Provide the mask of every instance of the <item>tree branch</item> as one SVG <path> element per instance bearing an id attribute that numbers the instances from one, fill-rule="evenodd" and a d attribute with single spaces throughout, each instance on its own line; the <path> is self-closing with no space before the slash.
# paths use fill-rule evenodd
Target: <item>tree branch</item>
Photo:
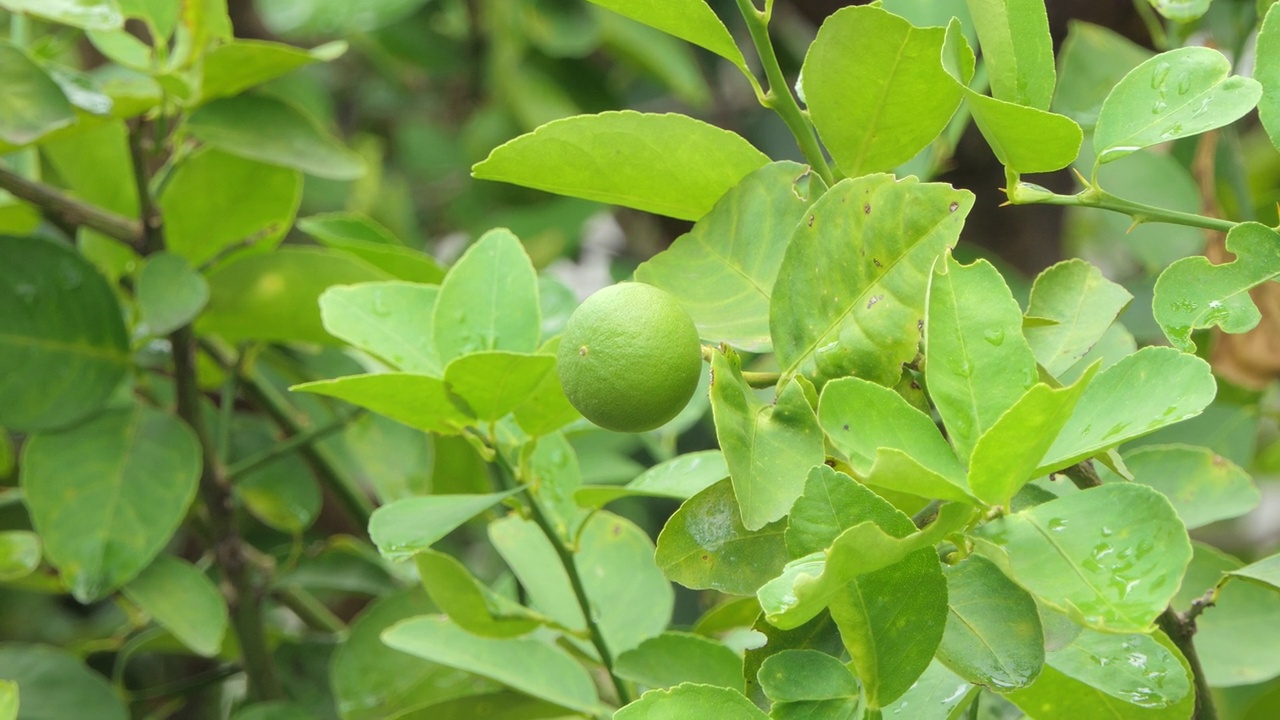
<path id="1" fill-rule="evenodd" d="M 38 208 L 51 222 L 64 227 L 87 227 L 128 244 L 140 252 L 145 252 L 144 235 L 141 222 L 134 220 L 80 200 L 54 187 L 27 179 L 0 165 L 0 188 Z"/>

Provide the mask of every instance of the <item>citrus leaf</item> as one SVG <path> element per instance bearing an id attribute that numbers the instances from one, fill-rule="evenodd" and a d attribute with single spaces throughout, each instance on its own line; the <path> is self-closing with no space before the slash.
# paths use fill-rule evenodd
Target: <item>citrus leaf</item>
<path id="1" fill-rule="evenodd" d="M 834 12 L 823 23 L 806 56 L 802 72 L 804 96 L 815 127 L 846 178 L 891 170 L 914 157 L 941 133 L 960 104 L 961 92 L 938 62 L 946 32 L 940 28 L 918 28 L 902 18 L 878 7 L 849 7 Z"/>
<path id="2" fill-rule="evenodd" d="M 772 405 L 760 400 L 742 377 L 737 359 L 715 352 L 712 361 L 713 378 L 710 393 L 717 438 L 725 455 L 743 525 L 748 531 L 755 531 L 785 516 L 804 489 L 805 477 L 811 467 L 822 463 L 825 458 L 822 430 L 800 384 L 793 382 L 784 387 Z"/>
<path id="3" fill-rule="evenodd" d="M 1102 106 L 1094 133 L 1093 146 L 1099 163 L 1111 162 L 1140 149 L 1179 138 L 1193 136 L 1234 122 L 1254 108 L 1262 94 L 1262 86 L 1251 78 L 1230 75 L 1231 63 L 1222 53 L 1207 47 L 1184 47 L 1157 55 L 1134 68 L 1113 89 Z"/>
<path id="4" fill-rule="evenodd" d="M 741 51 L 719 18 L 703 0 L 672 0 L 662 3 L 653 3 L 646 0 L 589 0 L 595 4 L 708 50 L 728 60 L 749 76 L 751 75 Z"/>
<path id="5" fill-rule="evenodd" d="M 1280 595 L 1275 589 L 1254 583 L 1232 581 L 1219 588 L 1212 610 L 1197 618 L 1196 648 L 1208 683 L 1213 687 L 1233 687 L 1261 683 L 1280 676 L 1280 657 L 1273 651 L 1280 641 Z M 1245 566 L 1241 561 L 1208 545 L 1193 542 L 1194 556 L 1174 605 L 1184 611 L 1222 581 L 1225 576 Z"/>
<path id="6" fill-rule="evenodd" d="M 81 659 L 59 648 L 21 643 L 6 643 L 0 646 L 0 676 L 17 684 L 21 694 L 20 718 L 76 718 L 80 720 L 126 720 L 129 716 L 127 709 L 107 680 L 84 664 Z"/>
<path id="7" fill-rule="evenodd" d="M 106 411 L 70 429 L 57 432 L 33 434 L 24 447 L 21 466 L 21 481 L 34 526 L 44 542 L 46 558 L 58 569 L 73 595 L 83 603 L 98 599 L 137 576 L 164 547 L 183 520 L 195 495 L 200 469 L 200 446 L 186 425 L 166 413 L 139 405 L 132 408 Z"/>
<path id="8" fill-rule="evenodd" d="M 636 701 L 617 711 L 614 716 L 614 720 L 680 720 L 693 717 L 714 717 L 720 720 L 768 720 L 769 716 L 761 711 L 738 691 L 704 684 L 683 683 L 669 689 L 656 689 L 648 691 Z"/>
<path id="9" fill-rule="evenodd" d="M 1147 0 L 1150 5 L 1165 17 L 1180 23 L 1187 23 L 1198 19 L 1208 11 L 1212 0 Z"/>
<path id="10" fill-rule="evenodd" d="M 976 125 L 1002 165 L 1017 173 L 1040 173 L 1051 172 L 1067 167 L 1077 158 L 1083 139 L 1082 129 L 1071 118 L 1036 108 L 1018 105 L 982 95 L 966 88 L 965 96 Z"/>
<path id="11" fill-rule="evenodd" d="M 1063 674 L 1111 696 L 1119 698 L 1139 707 L 1156 708 L 1172 705 L 1190 694 L 1191 686 L 1188 674 L 1181 665 L 1181 659 L 1176 651 L 1166 647 L 1155 637 L 1145 634 L 1116 635 L 1085 629 L 1067 646 L 1047 655 L 1046 663 Z"/>
<path id="12" fill-rule="evenodd" d="M 567 708 L 592 714 L 600 710 L 594 684 L 586 669 L 564 650 L 548 642 L 536 639 L 515 638 L 497 639 L 472 635 L 442 616 L 424 616 L 401 621 L 382 632 L 382 639 L 390 647 L 414 656 L 490 678 L 527 694 L 553 702 Z"/>
<path id="13" fill-rule="evenodd" d="M 1017 105 L 1047 111 L 1053 96 L 1056 81 L 1053 46 L 1045 4 L 1037 0 L 968 0 L 967 4 L 978 36 L 989 77 L 993 97 Z"/>
<path id="14" fill-rule="evenodd" d="M 859 695 L 858 683 L 852 672 L 836 657 L 814 650 L 787 649 L 765 659 L 758 673 L 759 684 L 767 697 L 775 703 L 774 710 L 778 710 L 778 704 L 834 700 L 847 700 L 850 710 L 855 706 Z"/>
<path id="15" fill-rule="evenodd" d="M 421 580 L 432 600 L 454 622 L 463 629 L 473 634 L 489 637 L 512 637 L 525 635 L 547 622 L 546 618 L 495 592 L 478 581 L 464 565 L 453 557 L 427 548 L 419 551 L 413 556 Z"/>
<path id="16" fill-rule="evenodd" d="M 508 230 L 500 228 L 486 233 L 470 247 L 450 270 L 440 288 L 432 314 L 432 333 L 440 361 L 446 365 L 456 357 L 474 352 L 499 350 L 529 353 L 537 349 L 540 333 L 540 321 L 536 273 L 520 241 Z"/>
<path id="17" fill-rule="evenodd" d="M 464 407 L 468 416 L 484 421 L 495 421 L 513 411 L 554 371 L 556 362 L 554 357 L 547 355 L 505 352 L 477 352 L 458 357 L 449 363 L 444 372 L 444 379 L 450 396 Z"/>
<path id="18" fill-rule="evenodd" d="M 229 622 L 227 604 L 218 589 L 204 573 L 185 561 L 169 555 L 160 555 L 139 575 L 122 588 L 123 595 L 200 656 L 212 657 L 220 651 Z"/>
<path id="19" fill-rule="evenodd" d="M 244 91 L 290 73 L 297 69 L 316 62 L 333 60 L 345 53 L 348 44 L 339 40 L 307 50 L 280 43 L 257 40 L 244 40 L 236 39 L 219 45 L 204 55 L 198 97 L 188 98 L 191 105 L 219 98 L 235 96 Z"/>
<path id="20" fill-rule="evenodd" d="M 7 42 L 0 42 L 0 81 L 6 90 L 6 101 L 0 108 L 0 141 L 13 146 L 26 145 L 55 130 L 69 126 L 76 122 L 75 112 L 63 91 L 53 79 L 21 50 Z"/>
<path id="21" fill-rule="evenodd" d="M 207 103 L 187 118 L 185 128 L 197 139 L 224 152 L 251 160 L 293 169 L 317 177 L 335 180 L 353 180 L 364 175 L 366 168 L 362 157 L 343 145 L 303 112 L 287 102 L 267 96 L 240 95 Z"/>
<path id="22" fill-rule="evenodd" d="M 1155 319 L 1172 344 L 1185 352 L 1192 352 L 1197 347 L 1190 337 L 1193 330 L 1218 326 L 1226 333 L 1243 333 L 1255 327 L 1261 319 L 1261 313 L 1249 295 L 1249 290 L 1280 275 L 1280 234 L 1258 222 L 1236 224 L 1228 233 L 1226 247 L 1237 259 L 1216 266 L 1203 256 L 1184 258 L 1167 267 L 1156 282 L 1153 306 Z"/>
<path id="23" fill-rule="evenodd" d="M 20 579 L 29 575 L 39 567 L 42 555 L 39 535 L 29 531 L 13 530 L 0 532 L 0 581 L 10 581 Z"/>
<path id="24" fill-rule="evenodd" d="M 913 176 L 899 181 L 888 175 L 874 175 L 839 182 L 814 204 L 793 235 L 779 272 L 770 307 L 770 327 L 778 360 L 785 374 L 800 374 L 819 379 L 855 375 L 887 386 L 898 382 L 902 365 L 917 354 L 919 323 L 923 317 L 929 270 L 943 250 L 954 245 L 973 200 L 973 194 L 937 183 L 919 183 Z"/>
<path id="25" fill-rule="evenodd" d="M 726 193 L 690 232 L 677 238 L 670 247 L 639 266 L 634 275 L 638 281 L 661 288 L 676 298 L 693 319 L 701 337 L 712 342 L 723 342 L 750 352 L 767 351 L 771 346 L 769 335 L 769 303 L 776 277 L 792 233 L 810 206 L 826 189 L 821 180 L 804 166 L 791 162 L 775 162 L 754 171 Z"/>
<path id="26" fill-rule="evenodd" d="M 620 677 L 650 688 L 668 688 L 686 682 L 716 686 L 742 691 L 742 659 L 733 650 L 719 642 L 699 635 L 671 631 L 646 640 L 636 647 L 620 655 L 615 662 L 614 672 Z"/>
<path id="27" fill-rule="evenodd" d="M 1036 360 L 1022 333 L 1022 313 L 999 272 L 984 259 L 965 267 L 946 254 L 933 270 L 924 325 L 925 377 L 931 398 L 946 427 L 957 455 L 963 460 L 968 459 L 980 437 L 1036 383 Z"/>
<path id="28" fill-rule="evenodd" d="M 1134 481 L 1155 488 L 1167 497 L 1188 529 L 1194 529 L 1221 520 L 1243 516 L 1256 508 L 1261 500 L 1259 490 L 1247 472 L 1232 462 L 1206 448 L 1187 445 L 1146 445 L 1125 452 L 1122 457 Z M 1109 470 L 1099 467 L 1099 474 L 1106 481 L 1121 481 L 1120 477 Z"/>
<path id="29" fill-rule="evenodd" d="M 1108 632 L 1145 632 L 1173 597 L 1192 554 L 1185 528 L 1167 499 L 1149 487 L 1131 483 L 1115 483 L 1068 495 L 995 520 L 979 529 L 975 535 L 986 543 L 982 553 L 1005 568 L 1008 575 L 1047 605 L 1065 613 L 1079 624 Z"/>
<path id="30" fill-rule="evenodd" d="M 1111 29 L 1073 19 L 1068 25 L 1069 31 L 1058 55 L 1059 79 L 1052 105 L 1053 110 L 1074 120 L 1084 129 L 1092 130 L 1108 93 L 1130 70 L 1152 56 L 1152 52 Z"/>
<path id="31" fill-rule="evenodd" d="M 399 561 L 411 558 L 419 551 L 425 550 L 467 521 L 518 491 L 514 489 L 509 491 L 484 495 L 442 495 L 406 498 L 380 507 L 373 512 L 369 524 L 370 537 L 382 555 L 390 560 Z"/>
<path id="32" fill-rule="evenodd" d="M 430 316 L 439 291 L 437 286 L 395 281 L 330 286 L 319 298 L 321 319 L 326 331 L 335 337 L 379 357 L 393 366 L 406 372 L 440 376 L 442 368 L 436 353 L 430 328 L 423 328 L 422 316 Z"/>
<path id="33" fill-rule="evenodd" d="M 455 435 L 471 420 L 461 412 L 449 398 L 446 386 L 442 379 L 430 376 L 405 373 L 387 373 L 350 376 L 292 386 L 291 391 L 312 393 L 337 398 L 368 409 L 409 426 L 427 432 Z"/>
<path id="34" fill-rule="evenodd" d="M 205 277 L 195 271 L 185 259 L 180 256 L 165 252 L 150 255 L 137 280 L 136 295 L 142 318 L 149 332 L 156 335 L 164 335 L 192 321 L 204 309 L 210 294 L 209 287 Z"/>
<path id="35" fill-rule="evenodd" d="M 581 507 L 592 508 L 600 507 L 619 498 L 637 496 L 662 497 L 685 500 L 727 477 L 729 472 L 721 450 L 707 450 L 683 454 L 648 468 L 644 473 L 625 485 L 598 485 L 579 488 L 575 493 L 575 499 Z"/>
<path id="36" fill-rule="evenodd" d="M 713 589 L 736 595 L 753 595 L 760 586 L 778 575 L 789 558 L 784 537 L 785 523 L 773 523 L 753 532 L 743 527 L 730 480 L 726 478 L 698 493 L 685 502 L 668 521 L 658 537 L 656 562 L 668 578 L 690 589 Z"/>
<path id="37" fill-rule="evenodd" d="M 1071 259 L 1057 264 L 1041 272 L 1034 281 L 1027 310 L 1026 316 L 1055 320 L 1056 324 L 1025 328 L 1024 333 L 1038 363 L 1056 378 L 1077 362 L 1094 346 L 1132 299 L 1132 295 L 1121 286 L 1105 278 L 1097 267 L 1081 259 Z"/>
<path id="38" fill-rule="evenodd" d="M 15 13 L 32 15 L 42 19 L 87 30 L 106 30 L 120 27 L 125 22 L 117 0 L 0 0 L 0 7 Z"/>
<path id="39" fill-rule="evenodd" d="M 0 237 L 0 365 L 6 369 L 0 376 L 0 425 L 16 430 L 40 430 L 72 424 L 99 409 L 123 379 L 130 364 L 128 341 L 118 301 L 107 282 L 72 248 L 47 240 Z"/>
<path id="40" fill-rule="evenodd" d="M 958 676 L 939 661 L 935 659 L 924 673 L 908 691 L 884 709 L 884 715 L 899 716 L 909 708 L 916 720 L 952 720 L 952 713 L 959 708 L 968 707 L 975 699 L 978 688 Z"/>
<path id="41" fill-rule="evenodd" d="M 716 201 L 751 172 L 768 163 L 770 159 L 738 135 L 683 115 L 618 111 L 556 120 L 496 148 L 487 159 L 473 167 L 474 178 L 502 181 L 546 191 L 644 210 L 685 220 L 697 220 L 711 210 Z"/>
<path id="42" fill-rule="evenodd" d="M 947 579 L 949 612 L 946 629 L 937 656 L 946 666 L 968 681 L 1003 691 L 1027 685 L 1038 676 L 1045 659 L 1044 633 L 1034 599 L 1009 579 L 992 563 L 975 554 L 956 565 L 943 568 Z"/>
<path id="43" fill-rule="evenodd" d="M 1074 413 L 1041 461 L 1036 475 L 1066 467 L 1130 440 L 1197 415 L 1213 400 L 1217 390 L 1209 365 L 1199 358 L 1165 347 L 1147 347 L 1121 360 L 1097 375 L 1081 397 Z"/>
<path id="44" fill-rule="evenodd" d="M 1264 89 L 1258 106 L 1259 117 L 1274 146 L 1280 147 L 1280 12 L 1275 12 L 1273 4 L 1267 11 L 1257 35 L 1254 75 Z"/>

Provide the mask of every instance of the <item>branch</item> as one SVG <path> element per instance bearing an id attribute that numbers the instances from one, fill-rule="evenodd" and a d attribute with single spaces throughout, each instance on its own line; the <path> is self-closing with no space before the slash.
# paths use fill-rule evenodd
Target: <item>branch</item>
<path id="1" fill-rule="evenodd" d="M 295 434 L 257 453 L 228 466 L 225 472 L 228 478 L 233 481 L 285 455 L 342 430 L 349 424 L 364 414 L 363 408 L 327 424 Z"/>
<path id="2" fill-rule="evenodd" d="M 1237 223 L 1231 221 L 1190 213 L 1161 208 L 1120 198 L 1105 191 L 1077 174 L 1079 179 L 1086 188 L 1077 194 L 1067 195 L 1058 194 L 1036 185 L 1021 182 L 1006 189 L 1009 205 L 1043 204 L 1063 206 L 1086 207 L 1112 211 L 1130 216 L 1135 226 L 1147 223 L 1164 223 L 1194 227 L 1223 232 L 1229 232 Z"/>
<path id="3" fill-rule="evenodd" d="M 47 218 L 59 225 L 74 227 L 87 227 L 128 244 L 140 252 L 145 251 L 142 223 L 80 200 L 58 189 L 46 184 L 29 180 L 0 165 L 0 188 L 40 209 Z"/>
<path id="4" fill-rule="evenodd" d="M 756 8 L 752 0 L 737 0 L 739 8 L 749 31 L 767 78 L 769 86 L 768 92 L 760 97 L 761 104 L 779 115 L 795 138 L 806 160 L 829 187 L 834 184 L 834 175 L 818 142 L 813 128 L 805 114 L 800 108 L 782 72 L 768 32 L 769 14 Z"/>

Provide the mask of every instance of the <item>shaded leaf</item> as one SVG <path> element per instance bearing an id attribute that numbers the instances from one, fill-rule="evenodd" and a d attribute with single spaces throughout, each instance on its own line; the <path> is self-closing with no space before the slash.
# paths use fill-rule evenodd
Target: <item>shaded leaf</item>
<path id="1" fill-rule="evenodd" d="M 775 703 L 775 711 L 778 703 L 792 703 L 810 701 L 847 700 L 851 710 L 856 703 L 859 693 L 857 681 L 852 673 L 841 661 L 830 655 L 813 650 L 785 650 L 766 658 L 758 673 L 759 683 L 766 696 Z"/>
<path id="2" fill-rule="evenodd" d="M 1165 17 L 1181 23 L 1186 23 L 1198 19 L 1208 11 L 1212 0 L 1147 0 L 1149 4 Z"/>
<path id="3" fill-rule="evenodd" d="M 19 643 L 6 643 L 0 646 L 0 676 L 15 683 L 21 695 L 21 703 L 18 717 L 35 719 L 72 718 L 79 720 L 126 720 L 129 716 L 127 709 L 107 680 L 84 664 L 80 659 L 61 649 L 39 645 Z"/>
<path id="4" fill-rule="evenodd" d="M 738 135 L 679 114 L 643 114 L 632 111 L 617 111 L 556 120 L 496 148 L 487 159 L 473 167 L 473 177 L 512 183 L 546 191 L 639 209 L 682 219 L 697 220 L 711 210 L 717 200 L 752 171 L 768 163 L 768 158 Z"/>
<path id="5" fill-rule="evenodd" d="M 685 682 L 709 685 L 742 691 L 742 661 L 735 652 L 719 642 L 697 635 L 680 632 L 664 632 L 621 654 L 615 661 L 614 672 L 620 677 L 650 688 L 669 688 Z"/>
<path id="6" fill-rule="evenodd" d="M 1259 491 L 1249 474 L 1237 465 L 1206 448 L 1186 445 L 1147 445 L 1124 452 L 1123 459 L 1134 481 L 1154 488 L 1167 497 L 1188 529 L 1193 529 L 1221 520 L 1245 515 L 1257 507 L 1260 500 Z M 1107 481 L 1121 481 L 1112 471 L 1099 468 L 1100 475 Z"/>
<path id="7" fill-rule="evenodd" d="M 434 285 L 442 282 L 445 272 L 432 257 L 423 252 L 407 247 L 388 230 L 369 218 L 358 213 L 328 213 L 300 219 L 297 224 L 298 229 L 312 236 L 323 246 L 347 252 L 358 257 L 401 280 Z"/>
<path id="8" fill-rule="evenodd" d="M 1056 80 L 1052 44 L 1045 5 L 1037 0 L 968 0 L 968 5 L 982 50 L 989 77 L 993 97 L 1017 105 L 1047 110 L 1053 97 Z"/>
<path id="9" fill-rule="evenodd" d="M 51 241 L 0 237 L 0 343 L 0 365 L 6 369 L 0 376 L 0 425 L 16 430 L 38 430 L 72 424 L 99 409 L 123 379 L 130 364 L 128 341 L 118 302 L 108 283 L 73 249 Z"/>
<path id="10" fill-rule="evenodd" d="M 1189 676 L 1181 665 L 1181 659 L 1175 650 L 1166 647 L 1153 636 L 1144 634 L 1116 635 L 1085 629 L 1067 646 L 1048 655 L 1045 661 L 1054 669 L 1095 689 L 1141 707 L 1166 707 L 1186 697 L 1192 691 Z"/>
<path id="11" fill-rule="evenodd" d="M 1068 24 L 1069 31 L 1058 54 L 1059 76 L 1052 106 L 1054 111 L 1070 118 L 1087 130 L 1092 130 L 1107 95 L 1126 73 L 1152 56 L 1152 51 L 1105 27 L 1072 19 Z"/>
<path id="12" fill-rule="evenodd" d="M 205 574 L 184 560 L 168 555 L 160 555 L 139 575 L 122 588 L 123 595 L 200 656 L 212 657 L 220 651 L 229 622 L 227 604 L 221 592 Z"/>
<path id="13" fill-rule="evenodd" d="M 1033 284 L 1026 316 L 1055 320 L 1056 324 L 1024 328 L 1024 333 L 1038 363 L 1054 377 L 1059 376 L 1083 357 L 1094 346 L 1132 299 L 1132 295 L 1121 286 L 1106 279 L 1098 268 L 1083 260 L 1073 259 L 1056 264 L 1040 273 Z"/>
<path id="14" fill-rule="evenodd" d="M 6 99 L 0 109 L 0 141 L 15 146 L 26 145 L 55 130 L 69 126 L 77 122 L 74 109 L 57 83 L 21 50 L 7 42 L 0 42 L 0 83 L 5 87 Z M 14 0 L 6 0 L 6 5 L 11 5 Z"/>
<path id="15" fill-rule="evenodd" d="M 705 489 L 686 501 L 666 523 L 658 538 L 656 562 L 668 578 L 690 589 L 713 589 L 735 595 L 752 595 L 762 585 L 777 575 L 789 558 L 784 537 L 785 525 L 781 522 L 772 523 L 756 531 L 749 531 L 742 524 L 731 482 L 725 479 Z"/>
<path id="16" fill-rule="evenodd" d="M 909 708 L 916 720 L 953 720 L 953 713 L 959 708 L 968 706 L 969 702 L 976 702 L 977 687 L 962 679 L 939 661 L 935 659 L 925 672 L 907 692 L 884 709 L 884 715 L 899 716 Z"/>
<path id="17" fill-rule="evenodd" d="M 162 252 L 150 256 L 137 280 L 136 295 L 142 318 L 149 332 L 156 335 L 164 335 L 192 321 L 204 308 L 210 293 L 207 281 L 180 256 Z"/>
<path id="18" fill-rule="evenodd" d="M 326 331 L 340 339 L 377 356 L 396 367 L 407 372 L 439 376 L 442 372 L 429 327 L 424 327 L 423 316 L 430 316 L 439 291 L 439 287 L 398 281 L 388 281 L 329 287 L 319 298 L 321 319 Z"/>
<path id="19" fill-rule="evenodd" d="M 409 426 L 427 432 L 446 434 L 460 434 L 461 428 L 471 421 L 450 399 L 444 381 L 435 377 L 406 373 L 383 373 L 351 376 L 291 386 L 290 391 L 312 393 L 337 398 L 368 409 Z"/>
<path id="20" fill-rule="evenodd" d="M 370 516 L 369 529 L 370 537 L 381 553 L 390 560 L 405 560 L 430 546 L 472 518 L 518 491 L 514 489 L 506 492 L 483 495 L 437 495 L 402 499 L 380 507 Z"/>
<path id="21" fill-rule="evenodd" d="M 114 0 L 2 0 L 0 7 L 15 13 L 26 14 L 57 23 L 85 29 L 109 29 L 120 27 L 124 20 L 118 3 Z"/>
<path id="22" fill-rule="evenodd" d="M 967 681 L 1001 691 L 1028 685 L 1038 676 L 1045 659 L 1044 634 L 1034 599 L 1009 579 L 992 563 L 975 554 L 954 566 L 943 568 L 947 578 L 949 613 L 946 630 L 938 650 L 938 658 L 949 668 Z"/>
<path id="23" fill-rule="evenodd" d="M 429 549 L 422 549 L 414 557 L 420 578 L 432 600 L 449 619 L 463 629 L 474 634 L 489 637 L 513 637 L 527 634 L 546 622 L 546 618 L 495 592 L 478 581 L 463 564 L 451 556 Z"/>
<path id="24" fill-rule="evenodd" d="M 219 45 L 204 55 L 198 101 L 204 101 L 233 96 L 315 62 L 333 60 L 345 53 L 348 44 L 339 40 L 307 50 L 280 43 L 257 40 L 236 39 Z"/>
<path id="25" fill-rule="evenodd" d="M 730 475 L 721 450 L 707 450 L 683 454 L 649 468 L 634 480 L 624 485 L 603 485 L 582 487 L 575 492 L 575 499 L 583 507 L 600 507 L 622 497 L 640 496 L 663 497 L 685 500 Z"/>
<path id="26" fill-rule="evenodd" d="M 482 421 L 495 421 L 516 409 L 555 369 L 555 357 L 548 355 L 507 352 L 476 352 L 455 358 L 445 369 L 444 378 L 450 397 L 464 408 L 467 415 Z"/>
<path id="27" fill-rule="evenodd" d="M 660 4 L 639 0 L 589 0 L 593 3 L 706 49 L 730 61 L 747 75 L 751 74 L 737 45 L 722 22 L 703 0 L 673 0 Z"/>
<path id="28" fill-rule="evenodd" d="M 650 690 L 633 703 L 617 711 L 614 716 L 615 720 L 680 720 L 693 717 L 713 717 L 723 720 L 765 720 L 769 718 L 738 691 L 709 685 L 684 683 L 667 690 Z"/>

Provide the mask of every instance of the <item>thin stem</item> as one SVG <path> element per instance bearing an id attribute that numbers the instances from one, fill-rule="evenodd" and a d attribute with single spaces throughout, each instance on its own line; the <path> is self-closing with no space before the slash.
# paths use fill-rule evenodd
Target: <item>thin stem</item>
<path id="1" fill-rule="evenodd" d="M 1136 10 L 1146 26 L 1153 44 L 1158 51 L 1167 50 L 1170 46 L 1163 22 L 1153 9 L 1147 0 L 1133 0 Z"/>
<path id="2" fill-rule="evenodd" d="M 0 165 L 0 189 L 39 208 L 50 220 L 68 227 L 87 227 L 128 244 L 140 251 L 145 250 L 141 223 L 137 221 L 77 199 L 62 191 L 46 184 L 30 180 Z"/>
<path id="3" fill-rule="evenodd" d="M 609 675 L 621 706 L 629 704 L 633 698 L 630 690 L 622 679 L 615 674 L 613 668 L 613 659 L 593 612 L 572 552 L 552 524 L 532 492 L 525 485 L 524 494 L 527 498 L 532 518 L 553 546 L 567 574 L 586 623 L 592 643 Z M 514 468 L 501 452 L 495 450 L 496 460 L 505 483 L 513 487 L 519 484 Z"/>
<path id="4" fill-rule="evenodd" d="M 778 114 L 794 136 L 801 151 L 809 164 L 828 186 L 834 184 L 835 180 L 833 173 L 819 144 L 813 127 L 804 112 L 800 108 L 783 74 L 768 32 L 769 13 L 757 9 L 751 0 L 736 0 L 760 59 L 768 81 L 768 90 L 760 99 L 762 105 Z"/>
<path id="5" fill-rule="evenodd" d="M 1223 232 L 1227 232 L 1236 226 L 1235 222 L 1196 214 L 1166 209 L 1120 198 L 1109 193 L 1081 178 L 1086 185 L 1085 189 L 1078 194 L 1062 195 L 1029 183 L 1019 183 L 1007 191 L 1009 205 L 1041 204 L 1098 208 L 1128 215 L 1132 218 L 1134 226 L 1156 222 L 1194 227 Z"/>
<path id="6" fill-rule="evenodd" d="M 344 636 L 348 630 L 347 625 L 315 596 L 300 586 L 290 584 L 277 587 L 273 592 L 274 596 L 308 626 L 315 630 Z"/>
<path id="7" fill-rule="evenodd" d="M 348 513 L 361 528 L 366 528 L 374 506 L 356 480 L 347 476 L 330 454 L 312 442 L 302 444 L 299 450 L 323 483 L 331 489 Z M 245 394 L 254 404 L 263 409 L 286 434 L 292 436 L 308 432 L 307 421 L 252 365 L 239 368 Z M 218 344 L 206 339 L 201 341 L 201 348 L 225 369 L 236 372 L 235 357 L 230 351 Z"/>
<path id="8" fill-rule="evenodd" d="M 237 353 L 236 371 L 227 373 L 220 391 L 218 422 L 215 439 L 215 446 L 219 462 L 226 463 L 229 457 L 231 432 L 235 411 L 235 401 L 237 396 L 240 376 L 239 370 L 242 366 L 246 358 L 247 352 L 246 348 L 242 346 Z"/>
<path id="9" fill-rule="evenodd" d="M 228 479 L 233 481 L 281 457 L 343 429 L 364 413 L 363 408 L 325 425 L 303 431 L 262 450 L 227 467 L 226 472 Z"/>

